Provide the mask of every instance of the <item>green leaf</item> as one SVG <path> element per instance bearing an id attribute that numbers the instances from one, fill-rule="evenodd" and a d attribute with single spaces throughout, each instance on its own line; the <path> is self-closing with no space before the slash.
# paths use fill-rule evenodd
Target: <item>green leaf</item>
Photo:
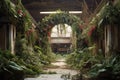
<path id="1" fill-rule="evenodd" d="M 10 65 L 8 66 L 14 70 L 20 71 L 24 70 L 19 66 L 16 66 Z"/>
<path id="2" fill-rule="evenodd" d="M 98 70 L 99 73 L 104 72 L 107 70 L 105 69 L 102 69 Z"/>
<path id="3" fill-rule="evenodd" d="M 8 63 L 8 67 L 9 67 L 15 70 L 19 70 L 22 71 L 23 69 L 23 68 L 15 63 L 16 62 L 11 61 Z"/>

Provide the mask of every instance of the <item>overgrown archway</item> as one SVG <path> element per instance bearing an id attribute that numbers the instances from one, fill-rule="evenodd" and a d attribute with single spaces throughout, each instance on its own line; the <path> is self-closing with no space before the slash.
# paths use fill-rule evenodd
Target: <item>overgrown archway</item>
<path id="1" fill-rule="evenodd" d="M 47 54 L 51 52 L 50 46 L 49 43 L 49 38 L 51 33 L 51 29 L 55 26 L 53 25 L 63 24 L 67 24 L 71 26 L 73 33 L 73 37 L 74 41 L 73 39 L 74 43 L 73 41 L 74 50 L 77 50 L 77 48 L 76 44 L 78 43 L 78 39 L 80 35 L 82 30 L 79 28 L 81 27 L 79 27 L 82 21 L 77 16 L 70 14 L 66 12 L 58 11 L 58 13 L 49 15 L 50 16 L 45 16 L 47 17 L 43 18 L 41 22 L 39 22 L 39 31 L 40 41 L 40 45 L 43 51 L 43 53 Z"/>

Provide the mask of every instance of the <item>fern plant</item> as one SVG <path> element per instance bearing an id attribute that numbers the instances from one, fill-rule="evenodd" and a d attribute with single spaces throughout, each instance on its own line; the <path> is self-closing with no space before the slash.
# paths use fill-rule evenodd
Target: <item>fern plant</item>
<path id="1" fill-rule="evenodd" d="M 10 79 L 14 80 L 18 79 L 16 80 L 24 80 L 24 70 L 23 72 L 24 69 L 19 65 L 12 60 L 16 57 L 8 51 L 1 51 L 0 49 L 0 79 L 5 80 L 10 80 Z"/>
<path id="2" fill-rule="evenodd" d="M 97 80 L 101 79 L 104 80 L 120 80 L 120 76 L 119 78 L 120 74 L 120 58 L 119 60 L 120 56 L 111 56 L 110 58 L 106 59 L 103 63 L 99 64 L 96 64 L 93 66 L 92 67 L 89 71 L 88 74 L 91 78 L 95 78 Z"/>

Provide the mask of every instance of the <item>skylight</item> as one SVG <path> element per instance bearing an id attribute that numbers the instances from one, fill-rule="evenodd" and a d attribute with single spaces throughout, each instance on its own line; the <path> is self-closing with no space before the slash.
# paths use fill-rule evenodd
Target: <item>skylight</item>
<path id="1" fill-rule="evenodd" d="M 58 13 L 60 12 L 52 11 L 43 11 L 39 13 L 42 14 L 53 14 Z M 70 14 L 81 14 L 83 12 L 81 11 L 69 11 Z"/>

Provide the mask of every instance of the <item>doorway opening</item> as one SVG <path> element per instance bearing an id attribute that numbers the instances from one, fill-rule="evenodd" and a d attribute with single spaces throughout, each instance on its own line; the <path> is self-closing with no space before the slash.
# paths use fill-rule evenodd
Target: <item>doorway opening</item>
<path id="1" fill-rule="evenodd" d="M 55 53 L 62 53 L 60 54 L 65 53 L 70 53 L 71 52 L 72 42 L 72 31 L 71 26 L 70 26 L 67 24 L 60 24 L 56 25 L 52 28 L 51 33 L 51 37 L 50 42 L 52 51 Z"/>

